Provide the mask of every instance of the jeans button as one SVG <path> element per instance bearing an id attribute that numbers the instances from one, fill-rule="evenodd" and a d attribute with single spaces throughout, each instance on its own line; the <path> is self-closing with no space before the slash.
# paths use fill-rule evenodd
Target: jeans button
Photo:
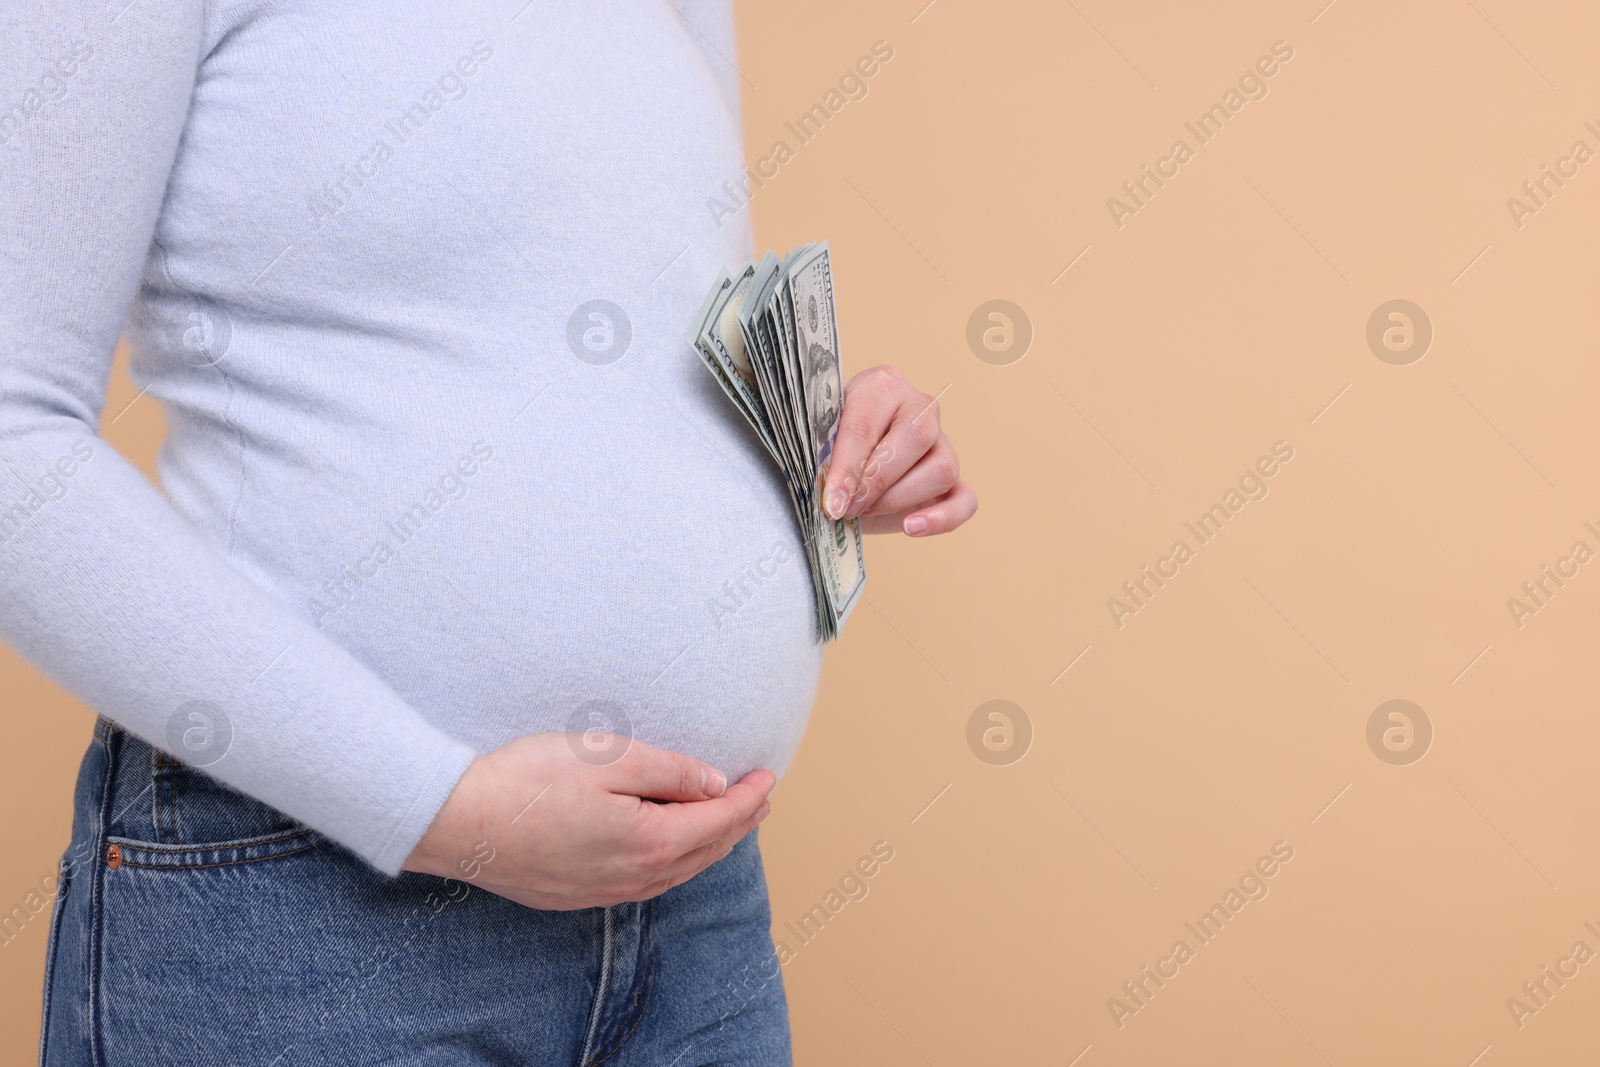
<path id="1" fill-rule="evenodd" d="M 116 844 L 112 844 L 108 846 L 106 853 L 106 862 L 108 869 L 115 870 L 120 867 L 122 860 L 121 847 Z"/>

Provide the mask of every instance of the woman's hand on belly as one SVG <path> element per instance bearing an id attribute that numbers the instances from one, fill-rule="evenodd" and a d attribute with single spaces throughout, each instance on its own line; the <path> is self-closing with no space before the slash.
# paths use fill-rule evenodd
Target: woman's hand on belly
<path id="1" fill-rule="evenodd" d="M 755 770 L 730 786 L 718 770 L 689 757 L 626 738 L 604 735 L 599 752 L 592 746 L 596 735 L 545 733 L 521 736 L 494 751 L 477 757 L 469 766 L 402 869 L 460 879 L 535 909 L 565 910 L 604 906 L 652 898 L 687 880 L 722 857 L 768 815 L 775 777 L 769 770 Z M 616 746 L 618 756 L 604 750 L 607 743 Z"/>

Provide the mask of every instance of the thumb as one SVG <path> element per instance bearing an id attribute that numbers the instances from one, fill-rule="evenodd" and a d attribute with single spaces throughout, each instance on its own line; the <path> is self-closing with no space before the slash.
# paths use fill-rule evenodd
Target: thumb
<path id="1" fill-rule="evenodd" d="M 721 796 L 727 789 L 727 777 L 716 768 L 683 754 L 658 748 L 633 740 L 623 757 L 607 768 L 611 773 L 607 786 L 614 793 L 679 802 L 690 802 Z"/>

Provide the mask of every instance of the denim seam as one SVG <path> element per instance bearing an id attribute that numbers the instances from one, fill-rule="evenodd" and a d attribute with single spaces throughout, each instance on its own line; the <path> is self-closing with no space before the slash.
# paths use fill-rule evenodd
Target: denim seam
<path id="1" fill-rule="evenodd" d="M 155 840 L 162 843 L 177 843 L 176 794 L 176 779 L 174 774 L 166 769 L 170 764 L 162 761 L 160 750 L 151 745 L 151 771 L 153 788 L 152 823 Z"/>
<path id="2" fill-rule="evenodd" d="M 106 842 L 120 845 L 123 854 L 122 865 L 172 869 L 223 865 L 267 859 L 327 843 L 330 839 L 312 827 L 301 827 L 295 831 L 281 830 L 271 834 L 226 841 L 186 844 L 171 844 L 115 835 L 109 835 Z M 242 859 L 216 862 L 180 862 L 189 859 L 198 860 L 205 856 L 225 852 L 252 854 Z M 279 851 L 285 846 L 307 837 L 314 838 L 314 844 L 286 851 Z M 136 861 L 142 853 L 144 858 L 160 857 L 177 862 L 143 864 Z"/>
<path id="3" fill-rule="evenodd" d="M 155 841 L 165 844 L 180 844 L 178 809 L 178 772 L 174 769 L 182 765 L 176 761 L 162 759 L 163 752 L 151 746 L 152 772 L 157 797 L 155 810 L 156 816 L 163 816 L 154 823 Z"/>
<path id="4" fill-rule="evenodd" d="M 626 1032 L 616 1039 L 616 1044 L 597 1059 L 590 1061 L 585 1067 L 597 1067 L 621 1051 L 643 1020 L 652 993 L 658 960 L 653 944 L 653 917 L 655 902 L 653 898 L 644 905 L 649 914 L 640 918 L 640 936 L 645 955 L 644 973 L 636 989 L 628 1017 L 618 1024 L 619 1029 L 631 1016 L 632 1022 Z M 642 990 L 643 1002 L 638 999 Z"/>
<path id="5" fill-rule="evenodd" d="M 648 1005 L 653 986 L 654 969 L 652 965 L 646 976 L 643 1005 L 638 1002 L 638 994 L 635 995 L 634 1009 L 631 1009 L 632 1023 L 628 1030 L 617 1039 L 616 1045 L 599 1058 L 591 1061 L 586 1067 L 598 1067 L 621 1051 L 643 1020 L 644 1012 Z"/>
<path id="6" fill-rule="evenodd" d="M 57 890 L 53 908 L 44 977 L 43 1009 L 40 1038 L 39 1061 L 41 1065 L 48 1063 L 48 1041 L 50 1029 L 52 990 L 58 959 L 64 908 L 66 901 L 68 882 L 71 876 L 70 865 L 61 862 L 58 866 Z"/>
<path id="7" fill-rule="evenodd" d="M 268 834 L 253 835 L 249 837 L 197 843 L 171 843 L 155 842 L 126 835 L 108 835 L 108 840 L 122 845 L 123 849 L 177 856 L 186 853 L 197 853 L 256 848 L 277 844 L 320 832 L 310 826 L 301 826 L 294 829 L 281 829 Z"/>
<path id="8" fill-rule="evenodd" d="M 579 1067 L 589 1064 L 599 1032 L 604 1013 L 605 1003 L 608 996 L 615 948 L 615 937 L 613 911 L 611 907 L 601 909 L 602 936 L 601 945 L 601 969 L 598 978 L 586 1028 L 584 1042 L 578 1061 Z"/>
<path id="9" fill-rule="evenodd" d="M 104 897 L 107 866 L 98 859 L 104 855 L 106 838 L 109 834 L 112 801 L 117 774 L 122 734 L 115 730 L 108 730 L 104 742 L 107 748 L 105 774 L 100 786 L 100 809 L 92 829 L 95 847 L 89 891 L 87 925 L 89 942 L 86 953 L 88 1013 L 87 1023 L 91 1067 L 105 1067 L 104 1036 L 101 1031 L 103 1004 L 100 987 L 103 968 L 104 934 Z"/>
<path id="10" fill-rule="evenodd" d="M 282 858 L 321 847 L 327 840 L 320 840 L 310 844 L 284 852 L 275 852 L 269 855 L 234 860 L 195 864 L 142 864 L 123 859 L 118 866 L 157 870 L 190 870 L 224 866 L 233 866 Z"/>

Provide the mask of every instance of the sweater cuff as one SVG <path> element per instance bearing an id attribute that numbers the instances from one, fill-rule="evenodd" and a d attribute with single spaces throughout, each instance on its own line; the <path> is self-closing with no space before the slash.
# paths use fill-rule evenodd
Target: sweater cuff
<path id="1" fill-rule="evenodd" d="M 478 753 L 471 747 L 451 738 L 434 758 L 432 769 L 413 798 L 375 854 L 366 857 L 369 863 L 388 876 L 396 877 L 401 873 L 402 865 L 424 835 L 455 786 Z"/>

